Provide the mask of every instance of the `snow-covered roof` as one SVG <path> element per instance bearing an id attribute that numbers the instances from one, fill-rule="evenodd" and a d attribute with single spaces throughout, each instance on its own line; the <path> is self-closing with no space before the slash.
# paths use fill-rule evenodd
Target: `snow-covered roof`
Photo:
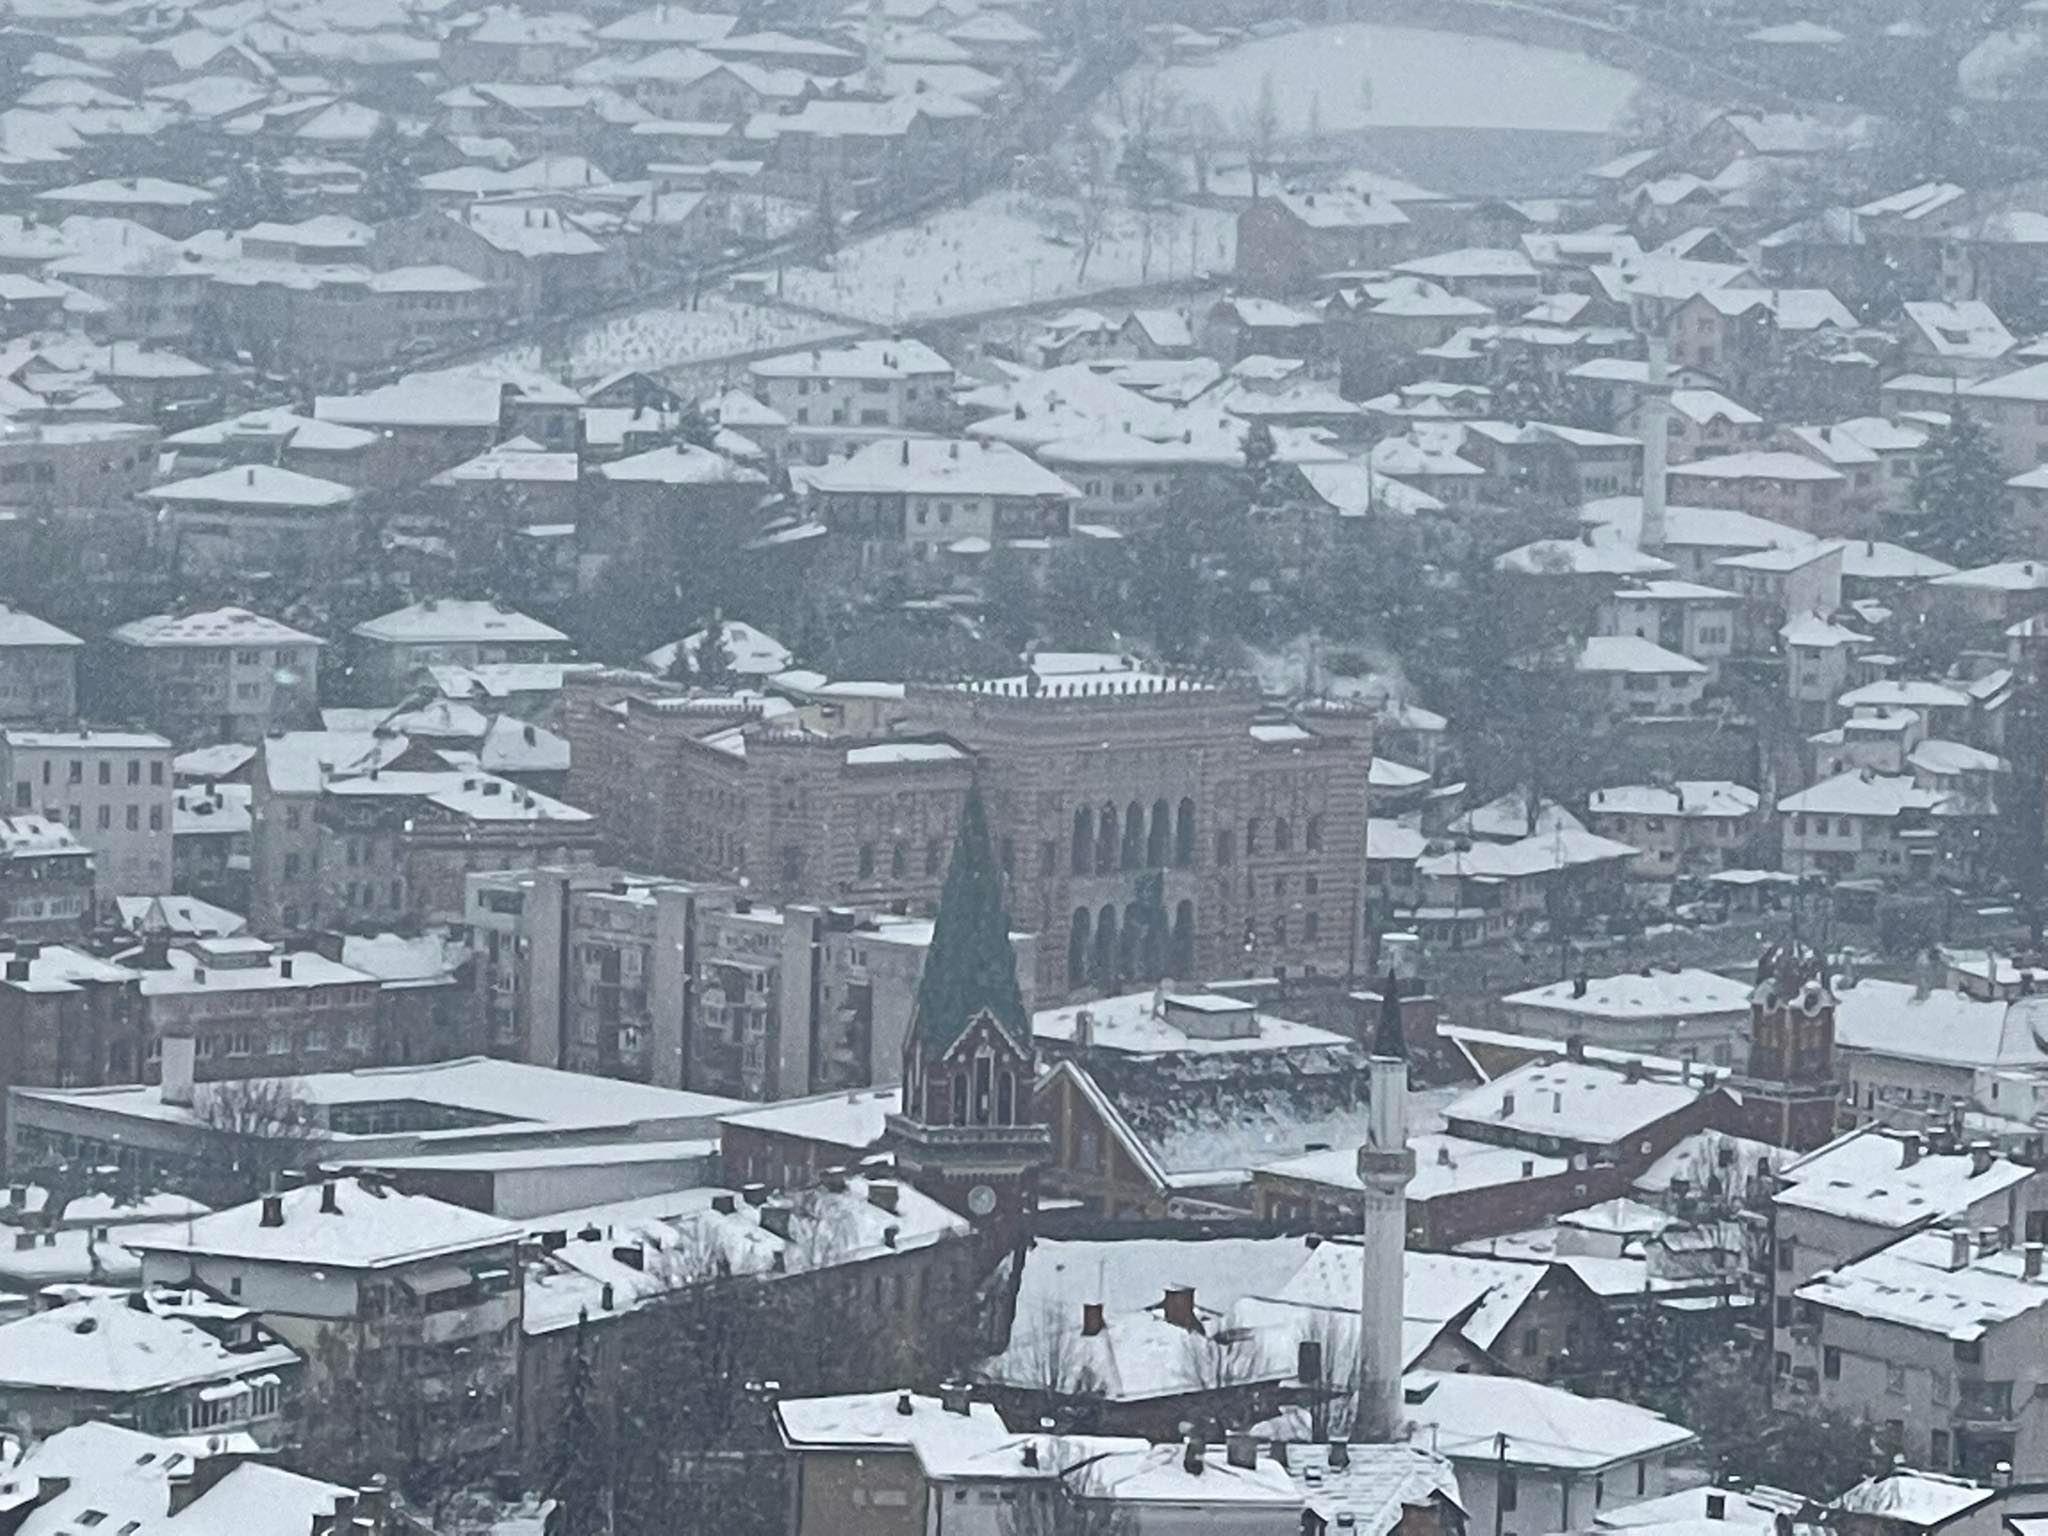
<path id="1" fill-rule="evenodd" d="M 887 380 L 933 377 L 950 378 L 954 372 L 952 364 L 927 345 L 914 339 L 900 340 L 874 339 L 783 354 L 748 364 L 748 371 L 757 378 L 841 378 Z"/>
<path id="2" fill-rule="evenodd" d="M 291 1189 L 276 1197 L 282 1207 L 282 1222 L 265 1225 L 265 1201 L 256 1201 L 179 1224 L 130 1235 L 126 1245 L 144 1254 L 178 1254 L 347 1270 L 381 1269 L 486 1250 L 517 1241 L 523 1230 L 516 1224 L 434 1199 L 349 1179 Z M 322 1210 L 331 1189 L 336 1211 Z"/>
<path id="3" fill-rule="evenodd" d="M 1574 665 L 1581 673 L 1678 676 L 1704 676 L 1711 670 L 1704 664 L 1638 636 L 1590 636 L 1584 642 Z"/>
<path id="4" fill-rule="evenodd" d="M 244 608 L 204 608 L 198 612 L 165 612 L 131 620 L 112 633 L 124 645 L 138 645 L 148 650 L 183 646 L 216 647 L 223 645 L 327 645 L 325 640 L 290 626 L 279 618 L 270 618 Z"/>
<path id="5" fill-rule="evenodd" d="M 1742 818 L 1754 813 L 1761 801 L 1757 790 L 1728 781 L 1715 780 L 1681 781 L 1668 785 L 1641 784 L 1614 786 L 1592 791 L 1588 799 L 1588 814 L 1613 814 L 1700 819 Z"/>
<path id="6" fill-rule="evenodd" d="M 1579 1396 L 1563 1389 L 1516 1377 L 1416 1372 L 1404 1382 L 1410 1443 L 1429 1446 L 1455 1460 L 1589 1472 L 1680 1447 L 1695 1439 L 1691 1431 L 1651 1411 L 1612 1399 Z"/>
<path id="7" fill-rule="evenodd" d="M 352 632 L 360 637 L 391 644 L 437 644 L 475 642 L 497 642 L 562 643 L 568 638 L 555 628 L 529 616 L 488 601 L 446 598 L 425 600 L 357 624 Z"/>
<path id="8" fill-rule="evenodd" d="M 27 647 L 55 647 L 67 649 L 84 645 L 80 638 L 29 613 L 0 604 L 0 648 Z"/>
<path id="9" fill-rule="evenodd" d="M 1940 1229 L 1912 1234 L 1877 1253 L 1817 1276 L 1794 1292 L 1796 1300 L 1956 1341 L 1978 1341 L 2000 1326 L 2048 1306 L 2048 1285 L 2024 1277 L 2022 1252 L 2012 1248 L 1970 1258 L 1958 1268 L 1954 1263 L 1956 1236 Z M 1903 1519 L 1904 1510 L 1886 1509 L 1885 1514 Z M 1972 1236 L 1964 1233 L 1959 1240 L 1969 1245 Z M 1953 1498 L 1940 1501 L 1945 1508 L 1954 1502 Z M 1992 1490 L 1976 1490 L 1986 1499 Z M 1970 1507 L 1967 1496 L 1958 1508 Z"/>
<path id="10" fill-rule="evenodd" d="M 1538 1134 L 1572 1142 L 1610 1146 L 1692 1105 L 1706 1089 L 1694 1084 L 1638 1077 L 1600 1062 L 1564 1060 L 1530 1062 L 1456 1098 L 1443 1111 L 1454 1131 L 1460 1123 L 1502 1128 L 1522 1134 Z"/>
<path id="11" fill-rule="evenodd" d="M 1042 1010 L 1033 1015 L 1034 1038 L 1076 1044 L 1081 1014 L 1088 1014 L 1088 1033 L 1094 1050 L 1142 1055 L 1192 1053 L 1204 1054 L 1284 1051 L 1292 1048 L 1345 1046 L 1348 1036 L 1260 1011 L 1253 1003 L 1213 993 L 1169 993 L 1159 997 L 1149 991 L 1095 999 L 1087 1003 Z"/>
<path id="12" fill-rule="evenodd" d="M 1931 811 L 1947 797 L 1942 793 L 1921 788 L 1908 776 L 1881 775 L 1867 770 L 1850 769 L 1779 800 L 1776 807 L 1779 813 L 1892 818 L 1908 812 Z"/>
<path id="13" fill-rule="evenodd" d="M 218 1324 L 254 1325 L 254 1314 L 196 1293 L 162 1289 L 117 1296 L 90 1296 L 0 1325 L 0 1387 L 56 1389 L 81 1393 L 127 1396 L 249 1376 L 295 1366 L 300 1358 L 290 1347 L 274 1339 L 255 1338 L 250 1345 L 231 1344 L 234 1334 Z M 201 1320 L 216 1322 L 215 1330 L 204 1326 Z"/>
<path id="14" fill-rule="evenodd" d="M 1839 1140 L 1778 1170 L 1786 1181 L 1773 1198 L 1778 1205 L 1820 1213 L 1886 1229 L 1898 1229 L 1964 1213 L 1981 1201 L 1998 1196 L 2030 1177 L 2026 1166 L 1996 1158 L 1981 1169 L 1971 1153 L 1927 1153 L 1907 1167 L 1901 1145 L 1884 1134 L 1868 1131 Z"/>
<path id="15" fill-rule="evenodd" d="M 1675 478 L 1711 480 L 1750 480 L 1832 482 L 1844 479 L 1839 472 L 1806 455 L 1784 450 L 1752 450 L 1671 465 L 1668 473 Z"/>
<path id="16" fill-rule="evenodd" d="M 1588 979 L 1581 995 L 1577 981 L 1560 981 L 1512 993 L 1501 999 L 1505 1004 L 1571 1016 L 1610 1021 L 1729 1015 L 1748 1016 L 1752 986 L 1703 970 L 1690 968 L 1673 971 L 1652 970 L 1649 974 L 1631 973 Z"/>
<path id="17" fill-rule="evenodd" d="M 1866 977 L 1837 993 L 1836 1037 L 1840 1050 L 1957 1067 L 1980 1068 L 2032 1067 L 2048 1061 L 2036 1030 L 2048 1035 L 2048 1022 L 2036 1000 L 1981 1000 L 1959 991 L 1939 987 L 1925 992 L 1910 984 Z"/>
<path id="18" fill-rule="evenodd" d="M 1079 500 L 1080 492 L 1065 480 L 1008 445 L 983 438 L 966 441 L 919 438 L 904 438 L 870 443 L 843 460 L 826 466 L 811 477 L 812 489 L 829 494 L 917 494 Z"/>
<path id="19" fill-rule="evenodd" d="M 1922 343 L 1937 356 L 1974 361 L 1991 361 L 2003 356 L 2017 344 L 2016 339 L 1988 304 L 1980 299 L 1949 301 L 1907 301 L 1903 306 L 1904 316 Z"/>
<path id="20" fill-rule="evenodd" d="M 1867 1479 L 1835 1498 L 1832 1507 L 1846 1512 L 1932 1528 L 1986 1504 L 1997 1496 L 1997 1489 L 1969 1479 L 1931 1472 L 1897 1470 Z"/>
<path id="21" fill-rule="evenodd" d="M 175 504 L 238 506 L 257 508 L 334 508 L 353 502 L 355 493 L 349 486 L 273 465 L 230 466 L 204 475 L 152 487 L 144 494 L 151 499 Z"/>

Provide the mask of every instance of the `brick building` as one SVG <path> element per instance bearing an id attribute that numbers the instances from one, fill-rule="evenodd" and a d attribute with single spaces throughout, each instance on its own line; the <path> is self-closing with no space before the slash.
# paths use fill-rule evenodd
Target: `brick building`
<path id="1" fill-rule="evenodd" d="M 897 729 L 887 740 L 838 734 L 823 716 L 798 735 L 760 705 L 707 705 L 651 682 L 597 673 L 565 687 L 566 732 L 572 741 L 571 799 L 598 808 L 599 855 L 694 880 L 747 882 L 764 899 L 926 909 L 935 899 L 969 780 L 982 786 L 1014 926 L 1040 934 L 1035 990 L 1042 1000 L 1129 981 L 1252 973 L 1349 975 L 1361 961 L 1369 717 L 1332 710 L 1268 719 L 1250 688 L 1126 668 L 1047 681 L 1036 675 L 963 685 L 889 687 L 876 724 Z"/>

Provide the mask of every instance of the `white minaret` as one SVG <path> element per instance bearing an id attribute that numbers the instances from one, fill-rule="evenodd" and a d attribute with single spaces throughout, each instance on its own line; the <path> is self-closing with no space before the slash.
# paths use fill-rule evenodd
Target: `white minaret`
<path id="1" fill-rule="evenodd" d="M 1388 1443 L 1403 1440 L 1405 1416 L 1402 1386 L 1406 1221 L 1406 1190 L 1414 1170 L 1414 1156 L 1408 1145 L 1405 1106 L 1408 1072 L 1397 977 L 1387 976 L 1369 1061 L 1369 1139 L 1358 1153 L 1358 1167 L 1364 1193 L 1362 1286 L 1358 1343 L 1358 1401 L 1352 1439 L 1362 1443 Z"/>
<path id="2" fill-rule="evenodd" d="M 1655 553 L 1666 541 L 1666 507 L 1668 492 L 1668 427 L 1670 403 L 1668 320 L 1662 305 L 1652 301 L 1644 306 L 1647 319 L 1646 380 L 1639 416 L 1643 438 L 1643 469 L 1642 510 L 1638 546 L 1644 553 Z"/>

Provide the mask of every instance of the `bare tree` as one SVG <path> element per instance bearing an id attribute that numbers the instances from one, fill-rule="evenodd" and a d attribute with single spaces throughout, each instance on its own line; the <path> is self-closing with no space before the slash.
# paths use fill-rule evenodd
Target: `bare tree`
<path id="1" fill-rule="evenodd" d="M 1137 1526 L 1131 1508 L 1115 1499 L 1092 1459 L 1070 1464 L 1077 1447 L 1050 1436 L 1039 1454 L 1059 1475 L 1045 1479 L 1041 1486 L 1019 1490 L 1017 1500 L 1003 1508 L 999 1521 L 1000 1536 L 1131 1536 Z"/>
<path id="2" fill-rule="evenodd" d="M 200 1181 L 207 1188 L 199 1197 L 218 1205 L 241 1203 L 273 1190 L 284 1174 L 309 1170 L 316 1165 L 325 1142 L 324 1132 L 295 1079 L 232 1079 L 200 1086 L 197 1097 L 197 1118 L 210 1135 Z"/>
<path id="3" fill-rule="evenodd" d="M 1091 1366 L 1081 1330 L 1066 1310 L 1048 1302 L 1028 1328 L 1013 1329 L 1006 1384 L 1027 1390 L 1032 1396 L 1032 1412 L 1040 1421 L 1077 1422 L 1088 1419 L 1088 1403 L 1102 1396 L 1104 1387 Z"/>
<path id="4" fill-rule="evenodd" d="M 1262 77 L 1254 106 L 1240 119 L 1240 134 L 1248 156 L 1252 196 L 1256 198 L 1260 195 L 1262 176 L 1270 169 L 1282 131 L 1276 88 L 1273 75 L 1269 72 Z"/>

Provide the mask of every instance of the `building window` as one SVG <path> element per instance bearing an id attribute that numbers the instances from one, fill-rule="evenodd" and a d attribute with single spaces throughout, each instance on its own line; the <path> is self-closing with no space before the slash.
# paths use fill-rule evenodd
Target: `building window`
<path id="1" fill-rule="evenodd" d="M 97 763 L 97 773 L 98 783 L 104 787 L 112 784 L 112 762 L 103 758 Z"/>
<path id="2" fill-rule="evenodd" d="M 857 878 L 867 880 L 873 877 L 875 866 L 875 851 L 873 845 L 864 843 L 859 848 L 857 864 Z"/>
<path id="3" fill-rule="evenodd" d="M 1214 844 L 1214 861 L 1219 867 L 1232 865 L 1234 857 L 1234 834 L 1228 829 L 1219 829 L 1215 835 Z"/>
<path id="4" fill-rule="evenodd" d="M 1823 1377 L 1828 1380 L 1839 1380 L 1841 1373 L 1841 1352 L 1837 1346 L 1825 1346 L 1823 1350 Z"/>
<path id="5" fill-rule="evenodd" d="M 1497 1508 L 1504 1513 L 1512 1513 L 1518 1509 L 1518 1474 L 1512 1470 L 1502 1469 L 1498 1474 Z"/>

